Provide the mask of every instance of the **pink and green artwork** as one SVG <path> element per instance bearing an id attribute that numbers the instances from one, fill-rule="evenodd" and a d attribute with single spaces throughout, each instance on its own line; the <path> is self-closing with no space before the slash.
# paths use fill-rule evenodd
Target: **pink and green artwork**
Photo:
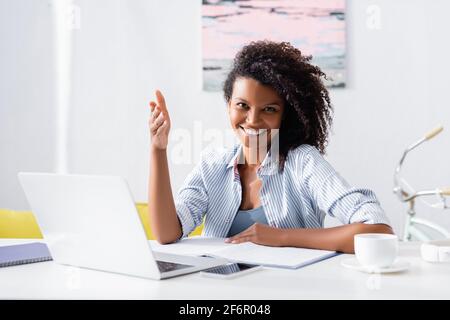
<path id="1" fill-rule="evenodd" d="M 216 91 L 221 90 L 223 82 L 230 67 L 233 57 L 242 46 L 252 41 L 266 39 L 276 41 L 287 41 L 299 49 L 305 54 L 314 56 L 312 62 L 322 68 L 330 80 L 326 81 L 327 87 L 345 87 L 346 80 L 345 59 L 346 54 L 345 35 L 345 0 L 203 0 L 202 9 L 202 42 L 203 64 L 203 88 L 207 91 Z"/>

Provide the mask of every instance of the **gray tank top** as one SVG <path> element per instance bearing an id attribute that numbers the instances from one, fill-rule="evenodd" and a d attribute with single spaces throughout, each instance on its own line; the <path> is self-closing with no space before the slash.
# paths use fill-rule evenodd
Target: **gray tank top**
<path id="1" fill-rule="evenodd" d="M 236 215 L 229 231 L 227 237 L 231 237 L 243 231 L 252 225 L 257 222 L 263 224 L 268 224 L 264 210 L 262 206 L 256 208 L 248 210 L 239 210 Z"/>

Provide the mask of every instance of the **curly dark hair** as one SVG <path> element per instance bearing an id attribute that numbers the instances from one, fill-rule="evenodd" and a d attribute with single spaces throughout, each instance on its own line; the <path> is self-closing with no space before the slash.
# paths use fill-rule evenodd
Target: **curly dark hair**
<path id="1" fill-rule="evenodd" d="M 254 79 L 262 84 L 272 87 L 284 101 L 285 106 L 279 133 L 279 148 L 280 170 L 284 170 L 284 164 L 290 150 L 304 144 L 315 146 L 323 155 L 328 141 L 328 134 L 331 127 L 333 109 L 330 102 L 329 94 L 322 81 L 321 77 L 327 78 L 320 68 L 310 63 L 312 57 L 303 55 L 300 50 L 294 47 L 288 42 L 276 42 L 263 40 L 251 42 L 242 48 L 235 56 L 232 67 L 223 85 L 224 97 L 228 104 L 231 100 L 234 83 L 236 79 L 241 77 Z"/>

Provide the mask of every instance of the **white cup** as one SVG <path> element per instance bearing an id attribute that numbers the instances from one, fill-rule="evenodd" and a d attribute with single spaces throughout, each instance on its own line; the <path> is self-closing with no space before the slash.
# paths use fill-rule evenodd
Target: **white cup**
<path id="1" fill-rule="evenodd" d="M 398 253 L 398 237 L 392 234 L 370 233 L 366 233 L 362 234 L 358 234 L 354 236 L 354 248 L 356 257 L 359 263 L 364 267 L 373 269 L 390 267 L 394 262 Z"/>

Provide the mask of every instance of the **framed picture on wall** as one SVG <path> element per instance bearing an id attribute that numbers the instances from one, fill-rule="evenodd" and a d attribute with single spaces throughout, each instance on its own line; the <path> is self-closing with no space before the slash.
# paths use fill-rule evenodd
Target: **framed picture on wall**
<path id="1" fill-rule="evenodd" d="M 202 7 L 202 35 L 203 89 L 207 91 L 219 91 L 231 66 L 232 59 L 238 50 L 244 45 L 252 41 L 266 39 L 274 41 L 284 41 L 289 42 L 300 50 L 304 54 L 313 56 L 312 62 L 320 67 L 330 79 L 325 82 L 328 87 L 345 87 L 346 81 L 345 58 L 346 54 L 345 33 L 345 0 L 203 0 Z"/>

